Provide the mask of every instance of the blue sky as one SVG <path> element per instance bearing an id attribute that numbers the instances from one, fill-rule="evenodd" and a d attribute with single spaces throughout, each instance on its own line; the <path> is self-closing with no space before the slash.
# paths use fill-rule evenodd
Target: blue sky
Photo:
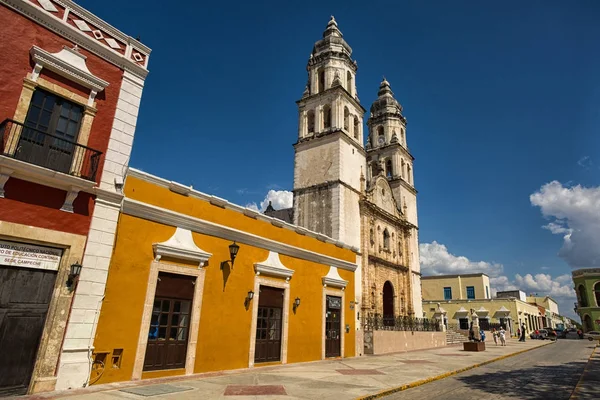
<path id="1" fill-rule="evenodd" d="M 578 264 L 564 254 L 565 233 L 579 232 L 590 242 L 590 232 L 599 233 L 596 225 L 589 227 L 587 213 L 600 212 L 600 132 L 600 54 L 598 50 L 600 3 L 592 1 L 424 2 L 320 2 L 245 2 L 161 2 L 136 0 L 95 2 L 88 0 L 79 3 L 120 29 L 153 48 L 130 165 L 243 205 L 263 200 L 269 189 L 292 190 L 293 148 L 297 133 L 297 112 L 295 101 L 301 97 L 306 81 L 306 63 L 314 42 L 320 38 L 330 15 L 334 15 L 358 63 L 357 86 L 362 105 L 369 109 L 383 75 L 389 80 L 408 120 L 407 142 L 416 159 L 414 169 L 418 198 L 421 243 L 443 245 L 451 258 L 444 260 L 443 248 L 425 255 L 432 272 L 445 272 L 442 262 L 458 262 L 456 270 L 473 269 L 475 260 L 502 267 L 498 286 L 520 283 L 529 291 L 557 290 L 553 295 L 568 298 L 568 278 L 558 278 L 559 289 L 545 287 L 535 274 L 548 274 L 552 282 Z M 564 230 L 541 227 L 555 220 Z M 591 254 L 588 264 L 600 263 L 597 251 Z M 540 196 L 533 204 L 530 195 L 539 192 Z M 541 188 L 555 180 L 560 186 Z M 533 283 L 523 277 L 532 273 Z"/>

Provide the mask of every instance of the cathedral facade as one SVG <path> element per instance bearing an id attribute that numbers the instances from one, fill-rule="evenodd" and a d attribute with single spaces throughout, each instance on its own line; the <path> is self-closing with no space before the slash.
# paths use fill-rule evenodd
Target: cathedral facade
<path id="1" fill-rule="evenodd" d="M 365 110 L 359 100 L 356 88 L 357 63 L 352 57 L 352 51 L 332 17 L 323 34 L 323 38 L 315 43 L 307 64 L 308 81 L 301 99 L 297 101 L 299 116 L 298 139 L 295 145 L 293 223 L 328 236 L 359 249 L 359 268 L 355 276 L 355 312 L 358 319 L 377 314 L 386 318 L 401 316 L 422 317 L 416 190 L 413 178 L 413 157 L 407 147 L 406 121 L 400 104 L 395 98 L 388 81 L 384 78 L 379 87 L 378 97 L 372 105 L 366 122 L 368 133 L 363 132 Z"/>

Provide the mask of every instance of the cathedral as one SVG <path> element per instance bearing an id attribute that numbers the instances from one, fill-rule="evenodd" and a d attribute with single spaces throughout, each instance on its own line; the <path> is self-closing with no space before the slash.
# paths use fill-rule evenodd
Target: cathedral
<path id="1" fill-rule="evenodd" d="M 377 314 L 388 320 L 398 316 L 422 317 L 416 190 L 414 186 L 413 173 L 414 158 L 408 150 L 406 123 L 402 107 L 395 98 L 389 82 L 384 78 L 379 87 L 378 97 L 371 106 L 367 122 L 368 132 L 365 140 L 363 129 L 365 110 L 359 100 L 356 88 L 357 63 L 352 57 L 352 50 L 344 38 L 335 20 L 332 16 L 321 39 L 315 43 L 307 64 L 308 80 L 301 99 L 297 101 L 299 118 L 294 164 L 293 210 L 275 210 L 270 206 L 265 213 L 328 236 L 359 249 L 359 268 L 355 276 L 355 311 L 360 321 L 366 316 Z"/>

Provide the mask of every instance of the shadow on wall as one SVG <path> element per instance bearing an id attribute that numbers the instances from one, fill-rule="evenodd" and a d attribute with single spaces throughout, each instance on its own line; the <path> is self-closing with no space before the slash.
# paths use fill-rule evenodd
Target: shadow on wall
<path id="1" fill-rule="evenodd" d="M 531 400 L 535 399 L 552 400 L 569 399 L 587 363 L 583 362 L 572 362 L 557 366 L 535 365 L 529 368 L 513 369 L 508 365 L 506 370 L 460 377 L 456 379 L 471 388 L 481 391 L 481 397 L 485 399 L 485 393 L 500 395 L 504 398 L 523 399 Z"/>
<path id="2" fill-rule="evenodd" d="M 231 272 L 231 268 L 230 263 L 229 261 L 224 261 L 220 263 L 220 268 L 222 272 L 223 278 L 223 292 L 225 292 L 227 281 Z"/>

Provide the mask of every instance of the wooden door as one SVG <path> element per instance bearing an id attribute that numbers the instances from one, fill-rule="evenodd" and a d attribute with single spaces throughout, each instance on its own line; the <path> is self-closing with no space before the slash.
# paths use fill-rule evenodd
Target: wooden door
<path id="1" fill-rule="evenodd" d="M 341 356 L 341 297 L 326 296 L 327 307 L 326 314 L 326 320 L 325 333 L 326 337 L 325 346 L 326 351 L 325 352 L 326 357 L 337 357 Z"/>
<path id="2" fill-rule="evenodd" d="M 192 304 L 194 289 L 195 278 L 189 276 L 160 273 L 155 296 L 149 331 L 143 370 L 146 371 L 185 368 Z"/>
<path id="3" fill-rule="evenodd" d="M 25 394 L 30 382 L 43 329 L 56 278 L 56 271 L 51 271 L 0 266 L 0 396 Z"/>
<path id="4" fill-rule="evenodd" d="M 256 331 L 255 352 L 255 363 L 266 362 L 273 362 L 281 360 L 281 339 L 283 315 L 283 302 L 284 290 L 265 286 L 261 286 L 260 289 Z"/>

